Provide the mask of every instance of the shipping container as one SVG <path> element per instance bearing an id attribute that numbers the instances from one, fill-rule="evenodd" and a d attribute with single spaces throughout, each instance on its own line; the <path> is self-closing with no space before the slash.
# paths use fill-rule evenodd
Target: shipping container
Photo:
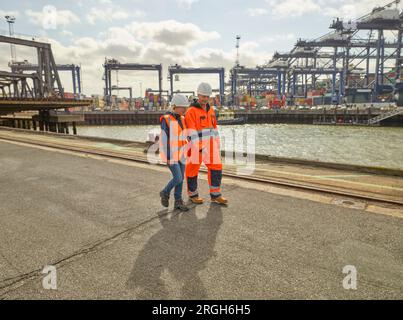
<path id="1" fill-rule="evenodd" d="M 64 92 L 64 98 L 67 99 L 74 99 L 74 93 L 66 92 Z"/>

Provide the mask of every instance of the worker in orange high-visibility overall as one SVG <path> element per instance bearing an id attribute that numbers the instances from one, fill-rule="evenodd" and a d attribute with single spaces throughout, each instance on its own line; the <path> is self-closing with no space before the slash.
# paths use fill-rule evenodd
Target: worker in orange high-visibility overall
<path id="1" fill-rule="evenodd" d="M 220 150 L 220 142 L 217 127 L 217 121 L 214 109 L 207 103 L 212 93 L 212 87 L 207 83 L 201 83 L 197 90 L 198 99 L 190 105 L 185 115 L 185 119 L 190 142 L 190 147 L 187 154 L 186 174 L 188 195 L 191 201 L 196 204 L 201 204 L 205 201 L 199 196 L 198 187 L 198 175 L 201 163 L 205 164 L 208 170 L 208 179 L 211 201 L 225 205 L 229 202 L 221 194 L 222 166 Z"/>
<path id="2" fill-rule="evenodd" d="M 188 207 L 184 203 L 182 196 L 183 183 L 186 163 L 186 148 L 188 141 L 184 115 L 189 105 L 189 101 L 185 96 L 177 94 L 173 98 L 171 102 L 171 111 L 168 112 L 160 118 L 161 126 L 161 132 L 159 142 L 160 156 L 162 161 L 168 165 L 173 177 L 166 186 L 160 193 L 161 203 L 164 207 L 169 207 L 169 200 L 171 191 L 174 189 L 175 204 L 174 208 L 183 211 L 188 211 Z"/>

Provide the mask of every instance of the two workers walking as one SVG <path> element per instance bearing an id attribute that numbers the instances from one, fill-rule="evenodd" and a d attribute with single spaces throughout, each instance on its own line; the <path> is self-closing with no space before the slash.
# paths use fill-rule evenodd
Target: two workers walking
<path id="1" fill-rule="evenodd" d="M 201 83 L 198 87 L 197 91 L 198 99 L 189 105 L 189 101 L 185 96 L 177 94 L 173 98 L 171 102 L 171 110 L 161 117 L 160 154 L 163 161 L 167 163 L 173 177 L 160 193 L 161 203 L 164 207 L 169 207 L 170 192 L 174 189 L 174 193 L 175 201 L 174 208 L 183 211 L 187 211 L 188 209 L 183 200 L 182 195 L 183 183 L 185 176 L 187 181 L 187 191 L 190 201 L 195 204 L 201 204 L 205 201 L 199 196 L 198 185 L 198 175 L 201 164 L 204 163 L 208 170 L 208 179 L 211 201 L 225 206 L 228 202 L 221 194 L 222 167 L 219 135 L 217 127 L 217 121 L 214 109 L 208 102 L 212 92 L 211 86 L 207 83 Z"/>

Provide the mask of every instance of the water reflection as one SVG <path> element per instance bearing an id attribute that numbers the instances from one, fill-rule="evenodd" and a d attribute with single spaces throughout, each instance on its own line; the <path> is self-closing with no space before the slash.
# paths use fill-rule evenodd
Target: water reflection
<path id="1" fill-rule="evenodd" d="M 256 130 L 256 153 L 281 157 L 298 158 L 331 162 L 378 166 L 403 169 L 403 128 L 389 127 L 346 127 L 305 125 L 283 124 L 261 124 L 257 125 L 235 126 L 222 126 L 220 130 L 231 128 L 252 128 Z M 78 126 L 78 134 L 82 135 L 103 137 L 135 141 L 145 141 L 148 136 L 148 132 L 154 130 L 159 133 L 159 126 L 151 125 L 147 126 Z"/>

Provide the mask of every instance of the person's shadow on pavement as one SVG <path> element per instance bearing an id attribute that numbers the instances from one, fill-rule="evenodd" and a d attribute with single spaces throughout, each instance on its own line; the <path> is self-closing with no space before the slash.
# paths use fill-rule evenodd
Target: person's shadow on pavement
<path id="1" fill-rule="evenodd" d="M 209 297 L 198 273 L 207 266 L 207 262 L 215 255 L 214 250 L 217 234 L 223 221 L 222 207 L 212 202 L 205 218 L 197 219 L 195 207 L 184 213 L 173 212 L 169 219 L 167 209 L 158 213 L 163 228 L 151 237 L 139 254 L 127 283 L 128 288 L 139 290 L 136 299 L 168 299 L 172 298 L 167 289 L 163 279 L 161 279 L 162 273 L 167 271 L 181 287 L 181 299 L 205 299 Z"/>

